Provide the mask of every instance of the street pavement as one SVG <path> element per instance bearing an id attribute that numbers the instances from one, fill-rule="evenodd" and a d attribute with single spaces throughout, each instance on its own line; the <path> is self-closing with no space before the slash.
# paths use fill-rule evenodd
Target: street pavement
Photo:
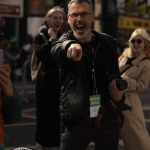
<path id="1" fill-rule="evenodd" d="M 35 104 L 34 85 L 32 84 L 27 86 L 17 85 L 16 86 L 16 87 L 20 93 L 21 97 L 22 95 L 23 110 L 22 117 L 20 121 L 14 124 L 10 125 L 6 125 L 4 126 L 5 132 L 5 140 L 6 150 L 11 150 L 15 148 L 24 147 L 29 148 L 33 150 L 35 150 L 35 143 L 34 139 L 35 131 Z M 147 129 L 148 129 L 150 135 L 150 86 L 147 90 L 141 94 L 140 94 L 142 101 L 143 109 L 145 116 Z M 120 138 L 118 150 L 125 150 L 123 146 L 123 143 L 121 139 Z M 87 150 L 94 150 L 94 143 L 90 143 L 89 148 L 88 146 Z"/>

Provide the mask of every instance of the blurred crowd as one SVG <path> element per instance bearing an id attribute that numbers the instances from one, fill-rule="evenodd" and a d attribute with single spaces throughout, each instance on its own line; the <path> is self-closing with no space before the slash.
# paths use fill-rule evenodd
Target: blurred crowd
<path id="1" fill-rule="evenodd" d="M 30 73 L 30 61 L 33 50 L 32 44 L 33 40 L 33 36 L 30 34 L 29 33 L 26 37 L 26 39 L 21 47 L 19 47 L 19 41 L 17 37 L 16 36 L 12 36 L 9 40 L 1 30 L 0 37 L 0 49 L 3 49 L 4 51 L 4 62 L 10 64 L 11 68 L 11 77 L 13 81 L 22 81 L 23 73 L 23 69 L 26 69 L 27 74 L 25 75 L 27 79 L 28 80 L 30 81 L 31 80 Z M 25 63 L 26 62 L 28 63 Z M 25 65 L 27 66 L 24 66 Z"/>
<path id="2" fill-rule="evenodd" d="M 4 59 L 5 63 L 6 63 L 10 64 L 11 70 L 11 75 L 12 81 L 19 82 L 17 81 L 22 81 L 24 75 L 28 81 L 31 81 L 31 75 L 30 66 L 30 62 L 33 50 L 33 39 L 34 39 L 33 35 L 29 34 L 27 34 L 26 39 L 23 44 L 23 45 L 19 47 L 19 41 L 18 37 L 12 35 L 12 36 L 9 40 L 2 31 L 0 28 L 0 49 L 3 49 L 4 51 Z M 121 55 L 124 50 L 126 46 L 126 42 L 124 38 L 122 37 L 118 37 L 117 40 L 117 45 L 118 57 Z M 25 71 L 26 74 L 22 73 Z"/>
<path id="3" fill-rule="evenodd" d="M 12 36 L 9 40 L 7 37 L 6 38 L 3 32 L 1 32 L 0 35 L 0 49 L 4 49 L 4 59 L 5 63 L 9 63 L 11 67 L 11 76 L 12 80 L 18 82 L 18 81 L 22 81 L 23 71 L 23 69 L 26 69 L 26 77 L 28 81 L 31 81 L 30 68 L 30 62 L 33 50 L 33 43 L 32 45 L 33 39 L 34 38 L 31 34 L 27 34 L 27 35 L 26 39 L 24 43 L 20 48 L 19 45 L 19 41 L 17 37 L 16 36 Z M 119 57 L 122 53 L 124 49 L 126 46 L 125 41 L 123 37 L 119 37 L 120 38 L 117 38 L 118 56 Z"/>

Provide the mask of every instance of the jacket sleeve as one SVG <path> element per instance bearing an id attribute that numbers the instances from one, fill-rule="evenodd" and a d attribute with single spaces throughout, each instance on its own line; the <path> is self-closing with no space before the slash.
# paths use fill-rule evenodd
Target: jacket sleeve
<path id="1" fill-rule="evenodd" d="M 112 65 L 110 68 L 112 68 L 112 71 L 111 69 L 108 75 L 108 77 L 109 79 L 111 75 L 111 77 L 113 76 L 118 79 L 121 79 L 121 77 L 119 69 L 118 57 L 117 50 L 116 40 L 110 36 L 105 34 L 103 34 L 105 38 L 106 39 L 109 46 L 111 50 L 111 53 L 109 53 L 113 56 Z M 122 98 L 120 101 L 116 102 L 117 103 L 121 105 L 123 104 L 124 106 L 124 102 L 126 98 L 124 93 L 123 95 Z"/>
<path id="2" fill-rule="evenodd" d="M 54 60 L 58 65 L 60 67 L 66 67 L 69 63 L 71 60 L 67 59 L 67 51 L 69 47 L 72 43 L 77 43 L 77 41 L 69 39 L 66 35 L 63 35 L 59 40 L 52 45 L 51 54 Z"/>
<path id="3" fill-rule="evenodd" d="M 115 39 L 111 36 L 104 33 L 101 33 L 101 34 L 105 40 L 105 44 L 106 42 L 109 50 L 108 52 L 107 50 L 108 54 L 106 54 L 110 56 L 110 60 L 112 57 L 112 61 L 111 65 L 110 69 L 111 68 L 110 72 L 108 72 L 108 76 L 109 75 L 115 74 L 117 78 L 121 78 L 120 75 L 119 67 L 118 63 L 118 59 L 117 48 L 116 39 Z"/>
<path id="4" fill-rule="evenodd" d="M 20 120 L 21 119 L 22 111 L 22 105 L 21 98 L 15 89 L 14 87 L 15 98 L 13 99 L 8 99 L 3 95 L 2 99 L 3 101 L 3 107 L 2 112 L 4 123 L 5 124 L 11 124 L 16 122 Z"/>
<path id="5" fill-rule="evenodd" d="M 51 55 L 49 53 L 50 50 L 52 45 L 52 41 L 49 39 L 48 39 L 45 41 L 42 36 L 41 34 L 37 34 L 34 39 L 33 42 L 33 46 L 35 53 L 36 56 L 38 60 L 39 61 L 47 63 L 49 60 L 50 58 L 51 60 Z"/>
<path id="6" fill-rule="evenodd" d="M 113 54 L 114 58 L 113 56 L 114 61 L 113 59 L 114 64 L 113 62 L 113 68 L 112 66 L 113 70 L 112 72 L 117 75 L 117 78 L 121 78 L 120 71 L 119 70 L 118 59 L 117 48 L 116 44 L 116 40 L 112 40 L 112 46 Z"/>
<path id="7" fill-rule="evenodd" d="M 142 67 L 140 68 L 142 68 L 139 76 L 137 79 L 130 78 L 130 77 L 126 75 L 122 75 L 122 77 L 126 80 L 128 84 L 128 89 L 127 87 L 126 91 L 135 91 L 142 92 L 148 88 L 150 81 L 150 64 L 149 60 L 147 60 L 144 62 L 140 62 Z M 147 63 L 145 62 L 147 61 Z"/>

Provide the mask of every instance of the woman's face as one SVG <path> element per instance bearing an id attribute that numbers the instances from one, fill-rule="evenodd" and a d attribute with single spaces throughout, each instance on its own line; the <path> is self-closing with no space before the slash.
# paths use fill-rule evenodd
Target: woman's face
<path id="1" fill-rule="evenodd" d="M 133 50 L 134 53 L 138 56 L 144 53 L 145 48 L 145 44 L 143 38 L 139 35 L 135 35 L 137 36 L 132 37 L 131 41 L 129 42 L 131 42 L 131 46 Z"/>
<path id="2" fill-rule="evenodd" d="M 60 12 L 54 12 L 48 19 L 48 21 L 47 19 L 50 28 L 53 28 L 54 31 L 58 32 L 61 28 L 64 22 L 64 18 L 62 13 Z"/>

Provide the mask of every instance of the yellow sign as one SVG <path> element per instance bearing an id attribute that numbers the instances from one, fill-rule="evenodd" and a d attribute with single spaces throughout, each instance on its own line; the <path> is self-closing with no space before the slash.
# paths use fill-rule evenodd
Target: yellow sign
<path id="1" fill-rule="evenodd" d="M 125 7 L 125 11 L 128 13 L 136 12 L 136 7 L 135 0 L 129 0 L 121 3 L 124 3 Z"/>
<path id="2" fill-rule="evenodd" d="M 145 19 L 134 17 L 127 16 L 121 15 L 119 15 L 118 22 L 118 28 L 123 29 L 129 29 L 127 30 L 133 29 L 133 30 L 137 28 L 141 28 L 139 27 L 144 28 L 147 30 L 150 30 L 150 20 L 149 19 Z"/>
<path id="3" fill-rule="evenodd" d="M 140 15 L 144 15 L 147 14 L 147 3 L 145 1 L 139 5 L 138 8 L 138 12 Z"/>

